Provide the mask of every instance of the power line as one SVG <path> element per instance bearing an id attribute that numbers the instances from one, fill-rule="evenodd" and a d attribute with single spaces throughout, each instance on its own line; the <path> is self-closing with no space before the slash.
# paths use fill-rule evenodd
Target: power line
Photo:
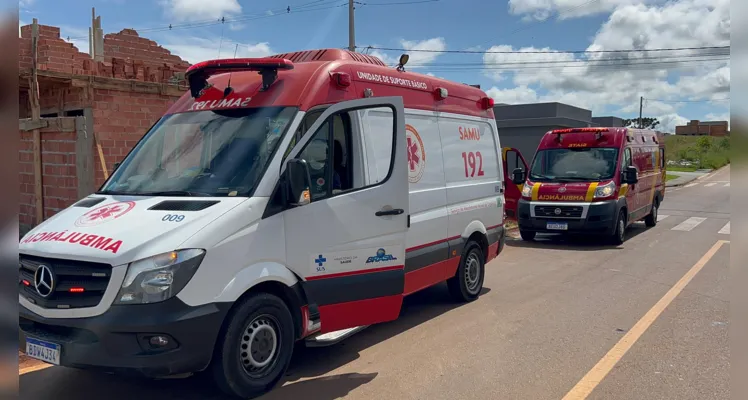
<path id="1" fill-rule="evenodd" d="M 513 51 L 491 51 L 469 50 L 442 50 L 393 48 L 370 46 L 360 46 L 356 48 L 368 48 L 372 50 L 390 51 L 413 52 L 467 54 L 595 54 L 618 53 L 659 52 L 670 51 L 684 51 L 703 50 L 730 49 L 730 46 L 710 46 L 692 47 L 670 48 L 613 50 L 567 50 L 563 51 L 557 50 L 545 50 L 523 51 L 511 50 Z"/>
<path id="2" fill-rule="evenodd" d="M 333 3 L 340 3 L 340 0 L 315 0 L 310 2 L 281 9 L 267 10 L 259 12 L 244 14 L 231 18 L 222 17 L 217 19 L 212 19 L 200 20 L 182 24 L 171 24 L 165 26 L 146 28 L 132 28 L 140 33 L 147 32 L 169 31 L 181 29 L 187 29 L 204 27 L 235 22 L 242 22 L 275 17 L 288 14 L 295 13 L 325 10 L 338 7 L 340 5 L 328 6 Z M 80 37 L 72 37 L 68 39 L 84 39 L 88 36 L 82 36 Z"/>
<path id="3" fill-rule="evenodd" d="M 207 27 L 228 23 L 245 22 L 277 17 L 292 14 L 329 10 L 349 5 L 347 2 L 341 4 L 341 0 L 316 0 L 295 6 L 289 6 L 285 8 L 245 14 L 230 18 L 223 17 L 216 19 L 209 19 L 180 24 L 170 24 L 166 26 L 147 28 L 131 28 L 140 33 L 169 31 Z M 430 2 L 436 2 L 441 0 L 416 0 L 387 3 L 356 3 L 367 6 L 389 6 L 415 4 Z M 75 39 L 85 39 L 89 37 L 80 35 L 79 37 L 68 37 L 68 40 Z"/>
<path id="4" fill-rule="evenodd" d="M 355 2 L 356 4 L 372 6 L 378 6 L 401 5 L 407 5 L 414 4 L 429 3 L 438 2 L 441 0 L 417 0 L 413 1 L 390 2 L 379 3 L 377 2 L 374 3 L 370 2 Z"/>
<path id="5" fill-rule="evenodd" d="M 692 66 L 696 63 L 722 62 L 730 59 L 698 59 L 696 60 L 684 60 L 662 61 L 648 62 L 626 63 L 592 64 L 593 65 L 583 64 L 552 65 L 524 66 L 520 67 L 516 66 L 460 67 L 444 67 L 428 68 L 432 72 L 455 72 L 468 70 L 511 71 L 538 70 L 559 70 L 583 68 L 598 70 L 619 70 L 623 71 L 634 70 L 682 69 Z M 582 72 L 588 72 L 586 69 Z"/>
<path id="6" fill-rule="evenodd" d="M 563 12 L 558 12 L 556 15 L 556 20 L 563 16 L 571 14 L 572 12 L 591 4 L 601 0 L 591 0 L 578 6 L 572 8 Z M 529 29 L 537 26 L 540 24 L 535 24 L 531 25 L 527 25 L 516 29 L 503 36 L 507 36 L 512 35 L 521 31 Z M 543 23 L 549 21 L 550 17 L 538 22 Z"/>
<path id="7" fill-rule="evenodd" d="M 689 58 L 712 57 L 722 57 L 718 60 L 729 60 L 729 57 L 722 54 L 686 54 L 684 55 L 648 56 L 633 58 L 617 58 L 595 59 L 571 59 L 567 60 L 549 59 L 534 59 L 526 61 L 485 62 L 445 62 L 417 63 L 407 64 L 410 66 L 451 66 L 460 67 L 479 66 L 481 67 L 488 66 L 520 65 L 545 64 L 563 64 L 574 63 L 590 65 L 595 65 L 595 63 L 607 63 L 624 62 L 629 63 L 641 60 L 656 60 L 665 61 L 669 60 L 682 61 L 688 61 Z"/>
<path id="8" fill-rule="evenodd" d="M 713 102 L 726 101 L 730 101 L 729 97 L 725 98 L 710 99 L 698 100 L 678 100 L 656 99 L 646 99 L 645 97 L 645 100 L 650 101 L 654 101 L 666 103 L 698 103 Z"/>

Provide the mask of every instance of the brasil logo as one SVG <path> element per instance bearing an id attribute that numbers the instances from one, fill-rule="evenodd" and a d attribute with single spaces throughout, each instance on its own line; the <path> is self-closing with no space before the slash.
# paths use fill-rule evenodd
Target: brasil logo
<path id="1" fill-rule="evenodd" d="M 376 256 L 369 257 L 366 262 L 367 264 L 370 263 L 374 263 L 391 261 L 396 260 L 396 258 L 390 254 L 386 254 L 386 252 L 383 248 L 379 248 L 377 252 Z"/>

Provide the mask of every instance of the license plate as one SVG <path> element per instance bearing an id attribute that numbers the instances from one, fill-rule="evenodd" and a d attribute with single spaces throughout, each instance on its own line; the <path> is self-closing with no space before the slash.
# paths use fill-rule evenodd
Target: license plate
<path id="1" fill-rule="evenodd" d="M 26 338 L 26 355 L 32 358 L 56 365 L 60 365 L 60 345 L 32 338 Z"/>
<path id="2" fill-rule="evenodd" d="M 568 230 L 568 224 L 566 223 L 562 223 L 556 222 L 552 223 L 548 222 L 546 228 L 549 230 Z"/>

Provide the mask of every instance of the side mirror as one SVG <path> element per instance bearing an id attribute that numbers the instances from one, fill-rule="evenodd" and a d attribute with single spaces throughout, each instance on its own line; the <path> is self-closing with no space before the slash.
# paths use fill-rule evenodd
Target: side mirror
<path id="1" fill-rule="evenodd" d="M 636 167 L 634 166 L 628 166 L 624 171 L 623 175 L 623 179 L 624 183 L 633 184 L 634 184 L 638 183 L 638 171 Z"/>
<path id="2" fill-rule="evenodd" d="M 517 168 L 513 170 L 512 175 L 512 182 L 517 185 L 519 185 L 524 184 L 524 183 L 526 179 L 524 171 L 520 168 Z"/>
<path id="3" fill-rule="evenodd" d="M 311 179 L 308 165 L 306 161 L 302 159 L 290 159 L 288 161 L 284 176 L 290 204 L 294 206 L 301 206 L 309 204 L 311 200 L 311 195 L 310 191 L 311 183 Z"/>

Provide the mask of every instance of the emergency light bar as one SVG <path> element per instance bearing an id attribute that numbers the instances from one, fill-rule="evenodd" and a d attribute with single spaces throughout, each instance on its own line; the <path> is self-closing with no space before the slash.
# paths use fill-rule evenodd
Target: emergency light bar
<path id="1" fill-rule="evenodd" d="M 201 96 L 203 91 L 207 86 L 207 79 L 214 75 L 230 72 L 253 71 L 257 71 L 263 77 L 262 88 L 263 91 L 267 90 L 277 78 L 277 70 L 290 70 L 294 68 L 294 64 L 290 60 L 277 58 L 238 58 L 236 59 L 222 59 L 205 61 L 193 65 L 186 70 L 185 77 L 189 84 L 192 97 L 197 98 Z"/>
<path id="2" fill-rule="evenodd" d="M 559 129 L 553 130 L 549 133 L 557 135 L 557 142 L 561 143 L 563 134 L 578 133 L 596 133 L 596 139 L 599 140 L 602 138 L 602 132 L 608 132 L 609 130 L 608 128 L 592 127 L 586 127 L 584 128 L 575 128 Z"/>

